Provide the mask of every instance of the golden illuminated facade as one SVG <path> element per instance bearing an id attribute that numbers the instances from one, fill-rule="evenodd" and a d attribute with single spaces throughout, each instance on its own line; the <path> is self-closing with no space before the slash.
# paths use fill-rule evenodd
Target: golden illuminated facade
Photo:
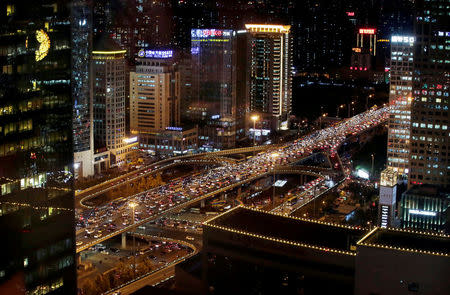
<path id="1" fill-rule="evenodd" d="M 168 127 L 178 126 L 180 122 L 179 105 L 179 95 L 180 91 L 179 78 L 179 73 L 173 68 L 172 63 L 169 59 L 139 58 L 137 61 L 136 71 L 130 73 L 130 128 L 133 135 L 148 133 L 161 130 L 165 130 Z"/>

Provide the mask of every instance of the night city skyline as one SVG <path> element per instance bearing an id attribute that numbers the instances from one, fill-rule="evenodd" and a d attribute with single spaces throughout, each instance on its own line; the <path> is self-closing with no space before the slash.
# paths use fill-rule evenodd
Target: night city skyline
<path id="1" fill-rule="evenodd" d="M 0 248 L 0 294 L 72 294 L 76 295 L 185 294 L 450 294 L 450 151 L 449 147 L 450 37 L 450 0 L 77 0 L 5 0 L 0 5 L 0 232 L 4 240 Z"/>

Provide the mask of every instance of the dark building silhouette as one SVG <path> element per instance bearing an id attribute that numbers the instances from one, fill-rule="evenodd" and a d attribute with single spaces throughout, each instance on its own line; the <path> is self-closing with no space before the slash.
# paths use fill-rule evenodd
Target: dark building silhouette
<path id="1" fill-rule="evenodd" d="M 74 201 L 72 187 L 73 171 L 72 110 L 71 79 L 71 20 L 70 15 L 71 1 L 11 1 L 0 2 L 0 184 L 1 188 L 0 201 L 0 234 L 3 240 L 0 247 L 0 294 L 76 294 Z"/>

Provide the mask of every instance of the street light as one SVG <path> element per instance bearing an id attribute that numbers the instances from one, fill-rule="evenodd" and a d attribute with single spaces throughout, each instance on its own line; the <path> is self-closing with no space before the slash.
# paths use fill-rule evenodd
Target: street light
<path id="1" fill-rule="evenodd" d="M 371 161 L 372 159 L 371 164 L 371 174 L 373 178 L 374 170 L 374 154 L 371 154 Z"/>
<path id="2" fill-rule="evenodd" d="M 256 122 L 259 118 L 259 116 L 257 115 L 253 115 L 252 114 L 251 119 L 253 122 L 253 128 L 254 132 L 253 137 L 253 146 L 257 145 L 256 144 Z M 253 153 L 255 156 L 255 149 Z"/>
<path id="3" fill-rule="evenodd" d="M 343 104 L 337 107 L 337 113 L 336 117 L 339 118 L 339 110 L 345 107 L 345 104 Z"/>
<path id="4" fill-rule="evenodd" d="M 275 163 L 272 168 L 273 174 L 273 185 L 272 183 L 273 188 L 272 201 L 272 205 L 275 206 L 275 181 L 276 183 L 275 176 L 276 178 L 275 171 Z M 279 153 L 274 152 L 274 153 L 271 154 L 272 159 L 275 160 L 279 157 Z"/>
<path id="5" fill-rule="evenodd" d="M 133 226 L 133 234 L 132 232 L 133 240 L 133 251 L 132 249 L 133 257 L 133 278 L 137 277 L 136 276 L 136 262 L 135 243 L 135 237 L 134 233 L 135 229 Z M 133 202 L 131 202 L 127 205 L 132 209 L 132 223 L 134 226 L 135 222 L 135 207 L 137 207 L 137 203 Z"/>

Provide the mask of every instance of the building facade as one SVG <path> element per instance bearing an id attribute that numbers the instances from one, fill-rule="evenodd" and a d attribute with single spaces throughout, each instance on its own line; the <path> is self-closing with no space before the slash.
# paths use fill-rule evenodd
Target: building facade
<path id="1" fill-rule="evenodd" d="M 96 173 L 111 166 L 122 166 L 132 161 L 134 157 L 131 155 L 137 151 L 137 140 L 132 140 L 126 137 L 126 96 L 125 92 L 126 74 L 126 63 L 125 59 L 126 51 L 121 49 L 115 42 L 108 38 L 100 37 L 96 42 L 92 57 L 93 68 L 94 88 L 94 146 L 95 148 L 94 161 L 99 157 L 98 153 L 103 153 L 105 149 L 109 151 L 109 162 L 105 161 L 106 166 L 102 164 L 98 165 L 94 164 Z"/>
<path id="2" fill-rule="evenodd" d="M 71 71 L 72 52 L 79 44 L 72 43 L 71 32 L 76 32 L 76 27 L 85 25 L 85 20 L 77 18 L 81 1 L 11 1 L 0 2 L 0 214 L 0 235 L 5 238 L 0 247 L 0 294 L 76 294 L 75 240 L 73 176 L 73 153 Z M 83 134 L 75 146 L 89 149 L 89 141 L 84 146 L 80 139 L 86 139 Z M 73 6 L 73 18 L 71 23 L 71 2 Z"/>
<path id="3" fill-rule="evenodd" d="M 450 193 L 443 190 L 436 186 L 424 184 L 425 185 L 417 185 L 410 188 L 405 192 L 402 195 L 399 207 L 399 215 L 402 227 L 406 228 L 422 230 L 441 231 L 447 230 L 446 225 L 448 217 L 450 204 Z"/>
<path id="4" fill-rule="evenodd" d="M 236 135 L 236 98 L 234 86 L 234 77 L 235 73 L 234 64 L 234 37 L 235 33 L 231 30 L 211 29 L 191 29 L 192 85 L 192 98 L 191 103 L 187 109 L 187 112 L 194 122 L 200 125 L 199 133 L 200 139 L 200 149 L 207 151 L 231 148 L 235 147 Z"/>
<path id="5" fill-rule="evenodd" d="M 139 144 L 140 148 L 150 154 L 156 154 L 170 156 L 177 156 L 196 152 L 198 148 L 198 127 L 166 127 L 166 129 L 155 132 L 144 133 L 139 136 Z"/>
<path id="6" fill-rule="evenodd" d="M 250 112 L 259 114 L 262 120 L 263 129 L 282 129 L 287 128 L 287 121 L 292 108 L 292 46 L 290 32 L 290 26 L 273 25 L 245 24 L 248 34 L 250 49 L 249 61 L 250 73 L 249 81 L 250 87 Z"/>
<path id="7" fill-rule="evenodd" d="M 381 228 L 394 227 L 396 226 L 395 219 L 396 206 L 397 198 L 397 181 L 398 175 L 396 171 L 392 168 L 389 167 L 381 172 L 380 185 L 380 192 L 378 210 L 378 224 Z"/>
<path id="8" fill-rule="evenodd" d="M 92 163 L 94 150 L 93 133 L 93 105 L 91 68 L 92 36 L 92 2 L 87 0 L 79 0 L 73 1 L 72 18 L 72 29 L 71 33 L 73 42 L 72 47 L 72 95 L 74 99 L 73 114 L 73 130 L 75 178 L 82 177 L 92 176 L 94 172 Z"/>
<path id="9" fill-rule="evenodd" d="M 449 75 L 450 69 L 449 47 L 450 39 L 450 6 L 437 1 L 426 1 L 422 0 L 415 3 L 417 11 L 415 26 L 415 35 L 416 39 L 414 57 L 413 92 L 413 100 L 411 104 L 411 149 L 409 161 L 409 177 L 408 186 L 410 187 L 416 184 L 431 184 L 448 187 L 450 182 L 449 125 L 449 103 L 450 81 Z"/>
<path id="10" fill-rule="evenodd" d="M 410 142 L 410 122 L 411 114 L 410 110 L 412 98 L 412 81 L 414 62 L 414 42 L 415 38 L 412 36 L 399 36 L 395 35 L 391 37 L 391 53 L 390 76 L 390 82 L 389 103 L 391 107 L 388 123 L 387 162 L 387 166 L 395 170 L 401 175 L 408 175 Z"/>
<path id="11" fill-rule="evenodd" d="M 137 58 L 137 63 L 135 71 L 130 73 L 130 128 L 133 135 L 153 132 L 163 130 L 167 127 L 179 126 L 180 122 L 179 105 L 179 95 L 180 91 L 179 74 L 175 69 L 172 50 L 161 51 L 157 50 L 143 50 L 139 52 L 141 58 Z"/>

